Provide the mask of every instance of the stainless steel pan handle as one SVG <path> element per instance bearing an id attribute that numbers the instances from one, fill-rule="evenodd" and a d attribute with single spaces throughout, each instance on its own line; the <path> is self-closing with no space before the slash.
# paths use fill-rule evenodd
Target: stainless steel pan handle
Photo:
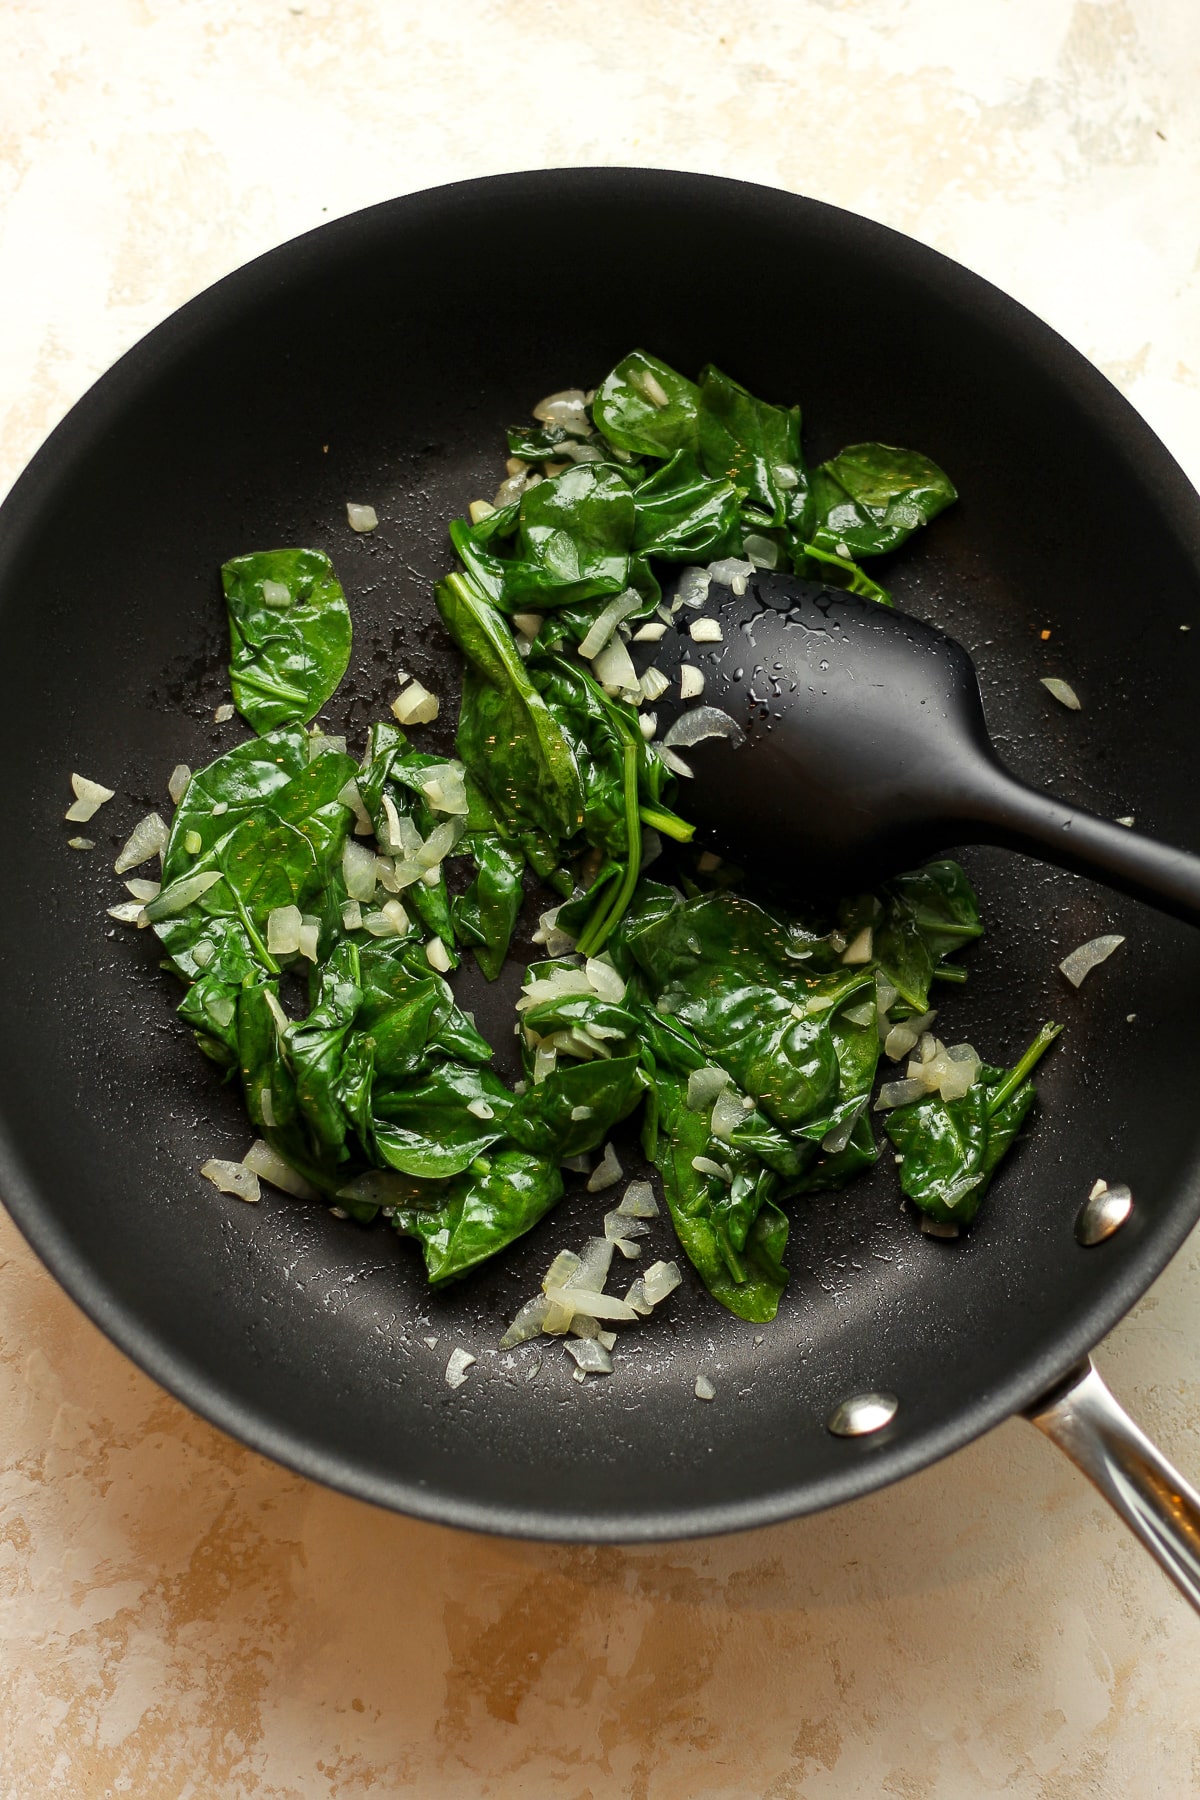
<path id="1" fill-rule="evenodd" d="M 1200 1612 L 1200 1495 L 1182 1478 L 1120 1406 L 1088 1360 L 1059 1387 L 1025 1415 L 1072 1460 L 1095 1485 L 1196 1610 Z"/>

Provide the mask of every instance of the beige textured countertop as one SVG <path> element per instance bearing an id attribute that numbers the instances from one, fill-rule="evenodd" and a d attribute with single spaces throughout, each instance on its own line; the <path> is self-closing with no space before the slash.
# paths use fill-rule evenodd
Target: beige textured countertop
<path id="1" fill-rule="evenodd" d="M 550 1549 L 461 1536 L 379 1513 L 282 1472 L 195 1419 L 134 1369 L 81 1317 L 3 1220 L 0 1247 L 0 1800 L 190 1797 L 637 1800 L 933 1800 L 1181 1797 L 1200 1793 L 1199 1622 L 1074 1473 L 1029 1428 L 1015 1423 L 900 1488 L 818 1519 L 730 1540 L 653 1549 Z M 741 175 L 814 194 L 896 225 L 985 273 L 1043 315 L 1111 375 L 1200 479 L 1200 14 L 1191 0 L 610 0 L 604 6 L 524 0 L 8 0 L 0 9 L 0 488 L 96 375 L 179 302 L 255 253 L 325 219 L 408 189 L 511 167 L 633 161 Z M 1114 1388 L 1193 1478 L 1200 1474 L 1200 1261 L 1195 1240 L 1099 1354 Z"/>

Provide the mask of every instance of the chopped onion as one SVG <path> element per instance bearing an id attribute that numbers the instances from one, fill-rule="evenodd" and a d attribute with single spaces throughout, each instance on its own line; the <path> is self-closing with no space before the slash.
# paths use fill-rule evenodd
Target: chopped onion
<path id="1" fill-rule="evenodd" d="M 686 1095 L 686 1107 L 692 1111 L 704 1111 L 712 1104 L 720 1093 L 729 1085 L 731 1078 L 725 1070 L 715 1065 L 706 1065 L 689 1073 Z"/>
<path id="2" fill-rule="evenodd" d="M 749 560 L 741 560 L 734 558 L 723 558 L 708 564 L 708 575 L 720 585 L 732 588 L 735 593 L 744 592 L 746 580 L 754 574 L 754 563 Z"/>
<path id="3" fill-rule="evenodd" d="M 623 1241 L 628 1242 L 636 1238 L 648 1235 L 650 1228 L 648 1223 L 642 1220 L 634 1219 L 615 1209 L 604 1216 L 604 1236 L 617 1247 Z"/>
<path id="4" fill-rule="evenodd" d="M 587 660 L 595 658 L 610 641 L 619 624 L 644 604 L 643 596 L 631 587 L 611 598 L 592 623 L 578 647 L 580 656 Z"/>
<path id="5" fill-rule="evenodd" d="M 572 1340 L 564 1346 L 566 1350 L 574 1359 L 580 1371 L 587 1373 L 610 1374 L 614 1371 L 611 1354 L 600 1342 L 594 1339 Z"/>
<path id="6" fill-rule="evenodd" d="M 602 1159 L 592 1172 L 587 1183 L 587 1191 L 592 1192 L 602 1191 L 622 1180 L 623 1170 L 610 1140 L 606 1143 Z"/>
<path id="7" fill-rule="evenodd" d="M 618 1006 L 625 998 L 626 984 L 614 967 L 606 958 L 599 957 L 586 959 L 584 973 L 599 998 Z"/>
<path id="8" fill-rule="evenodd" d="M 265 987 L 262 991 L 264 1001 L 275 1023 L 277 1034 L 282 1037 L 288 1034 L 291 1022 L 282 1007 L 276 995 Z"/>
<path id="9" fill-rule="evenodd" d="M 288 609 L 292 604 L 292 595 L 286 583 L 271 579 L 263 579 L 259 585 L 263 604 L 272 610 L 281 611 Z"/>
<path id="10" fill-rule="evenodd" d="M 451 956 L 445 944 L 440 936 L 434 936 L 425 944 L 425 955 L 430 966 L 438 972 L 444 974 L 449 972 L 452 966 Z"/>
<path id="11" fill-rule="evenodd" d="M 628 1217 L 640 1219 L 652 1219 L 659 1216 L 659 1208 L 651 1184 L 644 1180 L 636 1180 L 629 1184 L 617 1208 L 618 1212 Z"/>
<path id="12" fill-rule="evenodd" d="M 726 1142 L 730 1140 L 733 1132 L 746 1122 L 746 1114 L 741 1098 L 735 1091 L 725 1088 L 717 1097 L 713 1107 L 710 1123 L 710 1130 L 713 1137 Z"/>
<path id="13" fill-rule="evenodd" d="M 467 1371 L 477 1360 L 475 1356 L 460 1347 L 456 1347 L 451 1354 L 445 1370 L 445 1381 L 450 1388 L 456 1389 L 463 1385 L 467 1377 Z"/>
<path id="14" fill-rule="evenodd" d="M 215 947 L 211 940 L 203 939 L 195 945 L 192 951 L 192 960 L 198 968 L 207 968 L 211 963 L 215 955 Z"/>
<path id="15" fill-rule="evenodd" d="M 249 1203 L 260 1201 L 261 1193 L 258 1176 L 243 1164 L 224 1159 L 211 1158 L 202 1165 L 198 1172 L 223 1193 L 231 1194 Z"/>
<path id="16" fill-rule="evenodd" d="M 435 828 L 416 855 L 416 862 L 425 870 L 436 868 L 455 847 L 465 828 L 465 817 L 457 815 L 449 818 Z"/>
<path id="17" fill-rule="evenodd" d="M 660 1261 L 650 1266 L 641 1277 L 642 1286 L 646 1301 L 652 1307 L 657 1305 L 681 1284 L 682 1277 L 676 1261 Z"/>
<path id="18" fill-rule="evenodd" d="M 272 1185 L 302 1200 L 313 1200 L 319 1197 L 316 1188 L 287 1163 L 265 1140 L 257 1139 L 242 1160 L 242 1166 Z"/>
<path id="19" fill-rule="evenodd" d="M 226 702 L 218 706 L 214 712 L 214 722 L 219 724 L 227 722 L 233 718 L 236 710 L 232 703 Z"/>
<path id="20" fill-rule="evenodd" d="M 798 471 L 793 465 L 781 464 L 774 468 L 773 473 L 776 485 L 781 489 L 787 491 L 798 487 L 800 478 Z"/>
<path id="21" fill-rule="evenodd" d="M 619 1237 L 614 1240 L 614 1245 L 628 1261 L 640 1258 L 641 1250 L 640 1245 L 625 1237 Z"/>
<path id="22" fill-rule="evenodd" d="M 329 735 L 315 730 L 308 739 L 307 754 L 309 764 L 315 762 L 319 757 L 329 753 L 346 754 L 347 739 L 342 735 Z"/>
<path id="23" fill-rule="evenodd" d="M 719 622 L 715 618 L 702 617 L 693 621 L 689 628 L 689 635 L 695 643 L 717 643 L 723 641 L 723 633 Z"/>
<path id="24" fill-rule="evenodd" d="M 101 806 L 114 797 L 115 791 L 76 773 L 71 773 L 71 786 L 76 797 L 64 816 L 67 821 L 80 823 L 89 821 Z"/>
<path id="25" fill-rule="evenodd" d="M 536 638 L 544 622 L 544 616 L 536 612 L 527 611 L 512 614 L 512 623 L 516 629 L 522 636 L 531 641 Z"/>
<path id="26" fill-rule="evenodd" d="M 96 845 L 95 841 L 81 836 L 75 836 L 67 840 L 67 845 L 75 851 L 89 851 L 95 849 Z"/>
<path id="27" fill-rule="evenodd" d="M 402 727 L 433 722 L 439 715 L 439 700 L 417 680 L 412 678 L 392 704 L 391 710 Z"/>
<path id="28" fill-rule="evenodd" d="M 506 1351 L 541 1334 L 542 1328 L 551 1304 L 544 1293 L 534 1296 L 521 1307 L 500 1340 L 499 1348 Z"/>
<path id="29" fill-rule="evenodd" d="M 579 1311 L 600 1321 L 627 1322 L 636 1316 L 633 1307 L 625 1300 L 593 1290 L 563 1286 L 546 1286 L 546 1296 L 552 1306 L 561 1309 L 572 1317 Z M 614 1246 L 607 1243 L 610 1253 Z M 548 1318 L 547 1324 L 554 1322 Z"/>
<path id="30" fill-rule="evenodd" d="M 161 892 L 146 908 L 147 919 L 152 922 L 180 914 L 212 887 L 224 879 L 222 872 L 217 870 L 197 872 L 183 876 Z"/>
<path id="31" fill-rule="evenodd" d="M 833 1155 L 840 1154 L 848 1144 L 858 1121 L 866 1107 L 869 1096 L 864 1095 L 850 1110 L 839 1123 L 822 1138 L 820 1147 L 825 1153 Z"/>
<path id="32" fill-rule="evenodd" d="M 652 666 L 645 670 L 640 679 L 640 691 L 644 700 L 652 703 L 662 697 L 670 687 L 670 678 L 656 667 Z"/>
<path id="33" fill-rule="evenodd" d="M 1059 965 L 1060 970 L 1073 985 L 1078 988 L 1088 973 L 1109 957 L 1126 940 L 1122 934 L 1106 934 L 1093 939 L 1077 947 Z"/>
<path id="34" fill-rule="evenodd" d="M 267 917 L 267 949 L 272 956 L 288 956 L 296 953 L 299 947 L 302 918 L 300 909 L 294 905 L 285 905 L 272 910 Z"/>
<path id="35" fill-rule="evenodd" d="M 556 1069 L 557 1057 L 554 1049 L 539 1045 L 535 1051 L 532 1077 L 534 1086 L 539 1086 Z M 571 1159 L 564 1159 L 564 1166 L 569 1166 Z"/>
<path id="36" fill-rule="evenodd" d="M 744 538 L 743 545 L 746 555 L 755 566 L 773 570 L 778 566 L 779 552 L 778 545 L 772 540 L 758 534 L 750 533 Z"/>
<path id="37" fill-rule="evenodd" d="M 351 529 L 358 533 L 369 532 L 377 528 L 378 520 L 375 508 L 367 504 L 348 503 L 346 507 L 348 523 Z"/>
<path id="38" fill-rule="evenodd" d="M 484 1098 L 477 1098 L 468 1102 L 466 1110 L 474 1116 L 485 1121 L 493 1119 L 495 1115 L 493 1107 Z"/>
<path id="39" fill-rule="evenodd" d="M 466 816 L 470 811 L 465 789 L 465 768 L 460 762 L 450 761 L 445 763 L 431 765 L 422 771 L 418 778 L 421 790 L 432 810 L 454 816 Z"/>
<path id="40" fill-rule="evenodd" d="M 1064 706 L 1071 710 L 1081 711 L 1081 703 L 1072 687 L 1065 680 L 1055 677 L 1040 678 L 1043 686 Z"/>
<path id="41" fill-rule="evenodd" d="M 538 478 L 531 471 L 528 465 L 520 462 L 516 459 L 509 459 L 510 474 L 499 486 L 494 497 L 494 510 L 501 510 L 517 501 L 528 487 L 534 485 Z M 511 468 L 513 463 L 517 465 L 515 469 Z"/>
<path id="42" fill-rule="evenodd" d="M 899 1062 L 910 1053 L 923 1035 L 928 1032 L 937 1014 L 934 1008 L 925 1014 L 893 1024 L 884 1041 L 884 1052 L 891 1061 Z"/>
<path id="43" fill-rule="evenodd" d="M 478 499 L 469 503 L 468 512 L 472 524 L 477 524 L 494 513 L 496 509 L 489 501 Z"/>
<path id="44" fill-rule="evenodd" d="M 393 937 L 397 935 L 394 923 L 383 911 L 376 911 L 362 915 L 362 927 L 372 936 L 378 938 Z"/>
<path id="45" fill-rule="evenodd" d="M 632 642 L 657 642 L 661 640 L 667 629 L 666 624 L 659 621 L 651 621 L 640 626 L 638 630 L 634 632 Z"/>
<path id="46" fill-rule="evenodd" d="M 639 717 L 639 726 L 643 739 L 648 742 L 652 741 L 655 737 L 657 729 L 657 714 L 652 712 L 642 712 Z M 643 691 L 645 680 L 643 676 Z"/>
<path id="47" fill-rule="evenodd" d="M 560 907 L 556 907 L 540 915 L 538 931 L 533 934 L 533 941 L 544 945 L 549 956 L 553 958 L 573 949 L 576 940 L 565 931 L 559 928 L 556 923 Z"/>
<path id="48" fill-rule="evenodd" d="M 568 430 L 576 429 L 586 436 L 591 429 L 586 412 L 586 395 L 582 389 L 573 388 L 554 393 L 543 398 L 533 407 L 533 417 L 545 424 L 558 425 Z"/>
<path id="49" fill-rule="evenodd" d="M 119 853 L 113 867 L 117 874 L 123 874 L 160 853 L 165 847 L 169 835 L 167 826 L 158 813 L 151 812 L 137 824 Z"/>
<path id="50" fill-rule="evenodd" d="M 119 923 L 134 924 L 140 925 L 145 922 L 143 903 L 135 900 L 117 904 L 107 909 L 107 915 Z"/>
<path id="51" fill-rule="evenodd" d="M 702 1401 L 714 1401 L 716 1396 L 716 1391 L 710 1380 L 703 1375 L 698 1375 L 695 1380 L 694 1387 L 694 1393 L 696 1398 Z"/>
<path id="52" fill-rule="evenodd" d="M 870 963 L 873 955 L 873 928 L 866 925 L 847 946 L 842 955 L 841 960 L 843 964 L 852 966 Z"/>
<path id="53" fill-rule="evenodd" d="M 168 781 L 168 793 L 173 802 L 177 805 L 183 800 L 192 779 L 192 772 L 188 765 L 180 763 L 174 767 Z"/>
<path id="54" fill-rule="evenodd" d="M 683 664 L 680 673 L 680 694 L 683 701 L 696 698 L 704 691 L 705 679 L 703 674 L 695 665 Z"/>
<path id="55" fill-rule="evenodd" d="M 161 882 L 140 878 L 132 878 L 124 884 L 128 892 L 138 901 L 145 903 L 157 897 L 161 890 Z"/>
<path id="56" fill-rule="evenodd" d="M 711 578 L 709 570 L 701 567 L 690 567 L 684 570 L 677 583 L 675 593 L 675 603 L 697 608 L 704 603 L 709 591 Z"/>
<path id="57" fill-rule="evenodd" d="M 702 705 L 693 708 L 676 718 L 661 741 L 666 748 L 690 747 L 709 738 L 725 738 L 739 748 L 744 742 L 746 735 L 741 726 L 723 709 L 710 705 Z"/>
<path id="58" fill-rule="evenodd" d="M 402 936 L 409 932 L 411 922 L 407 912 L 399 900 L 390 899 L 379 908 L 381 916 L 389 922 L 395 935 Z"/>
<path id="59" fill-rule="evenodd" d="M 905 1079 L 889 1083 L 885 1083 L 881 1086 L 873 1108 L 874 1111 L 884 1111 L 908 1104 L 921 1098 L 929 1091 L 923 1081 L 915 1079 Z"/>
<path id="60" fill-rule="evenodd" d="M 842 1015 L 844 1020 L 854 1025 L 859 1026 L 875 1025 L 877 1018 L 877 1007 L 873 999 L 852 1007 L 846 1008 Z"/>
<path id="61" fill-rule="evenodd" d="M 320 921 L 317 917 L 305 915 L 302 920 L 297 946 L 300 955 L 315 964 L 319 955 Z"/>
<path id="62" fill-rule="evenodd" d="M 645 1317 L 649 1315 L 652 1310 L 652 1305 L 646 1298 L 643 1277 L 639 1275 L 631 1284 L 626 1294 L 626 1302 L 634 1310 L 635 1314 Z"/>
<path id="63" fill-rule="evenodd" d="M 691 1158 L 691 1166 L 698 1173 L 720 1179 L 728 1185 L 732 1182 L 732 1172 L 728 1166 L 717 1162 L 711 1158 L 702 1155 Z"/>
<path id="64" fill-rule="evenodd" d="M 631 689 L 641 693 L 639 679 L 625 643 L 618 637 L 610 639 L 605 647 L 594 659 L 593 672 L 605 691 L 611 694 L 623 693 Z"/>
<path id="65" fill-rule="evenodd" d="M 342 867 L 343 877 L 349 899 L 356 902 L 369 902 L 374 898 L 377 882 L 376 856 L 372 851 L 348 838 L 343 848 Z"/>

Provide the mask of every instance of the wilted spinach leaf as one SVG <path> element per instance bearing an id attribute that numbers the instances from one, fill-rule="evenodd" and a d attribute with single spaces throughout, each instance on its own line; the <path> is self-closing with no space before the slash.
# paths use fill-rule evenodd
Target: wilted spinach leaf
<path id="1" fill-rule="evenodd" d="M 222 580 L 228 609 L 231 638 L 230 676 L 234 700 L 243 717 L 260 735 L 286 724 L 308 722 L 333 694 L 346 670 L 351 646 L 351 621 L 344 594 L 328 557 L 316 550 L 284 549 L 241 556 L 222 565 Z"/>

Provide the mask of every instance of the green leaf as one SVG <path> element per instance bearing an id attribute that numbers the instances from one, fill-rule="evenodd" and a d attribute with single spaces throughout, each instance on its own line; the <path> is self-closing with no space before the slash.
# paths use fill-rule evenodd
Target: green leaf
<path id="1" fill-rule="evenodd" d="M 896 548 L 958 498 L 952 482 L 934 462 L 918 453 L 874 443 L 852 445 L 812 472 L 801 530 L 810 548 L 834 553 L 841 544 L 854 559 L 878 555 Z"/>
<path id="2" fill-rule="evenodd" d="M 468 841 L 478 871 L 467 891 L 454 902 L 454 919 L 457 932 L 462 941 L 473 946 L 479 966 L 490 981 L 497 979 L 506 958 L 511 937 L 523 900 L 522 874 L 525 860 L 520 850 L 510 848 L 496 838 L 479 834 Z"/>
<path id="3" fill-rule="evenodd" d="M 983 933 L 976 898 L 962 867 L 947 859 L 929 863 L 884 885 L 882 916 L 874 926 L 873 954 L 883 972 L 916 1014 L 927 1010 L 930 983 L 941 960 Z"/>
<path id="4" fill-rule="evenodd" d="M 595 422 L 610 443 L 638 455 L 668 458 L 680 449 L 697 450 L 699 443 L 698 413 L 699 393 L 696 385 L 668 365 L 638 349 L 618 363 L 597 389 L 592 411 Z"/>
<path id="5" fill-rule="evenodd" d="M 300 727 L 289 727 L 240 743 L 194 774 L 176 810 L 163 860 L 164 886 L 182 874 L 241 818 L 266 802 L 308 766 L 309 738 Z M 184 840 L 195 835 L 200 838 L 200 850 L 187 851 Z"/>
<path id="6" fill-rule="evenodd" d="M 534 1226 L 562 1195 L 563 1183 L 556 1165 L 518 1150 L 504 1150 L 489 1158 L 482 1158 L 452 1181 L 436 1199 L 435 1209 L 401 1208 L 392 1217 L 393 1228 L 422 1242 L 429 1281 L 436 1286 L 462 1275 L 498 1253 Z"/>
<path id="7" fill-rule="evenodd" d="M 785 525 L 802 470 L 799 407 L 784 409 L 756 399 L 739 384 L 709 364 L 702 373 L 700 389 L 700 458 L 708 475 L 731 481 L 761 513 L 763 524 L 772 527 Z"/>
<path id="8" fill-rule="evenodd" d="M 637 1057 L 618 1056 L 606 1061 L 561 1063 L 538 1086 L 531 1086 L 516 1102 L 507 1120 L 508 1136 L 524 1150 L 557 1160 L 599 1148 L 614 1127 L 635 1108 L 644 1090 L 646 1077 Z M 572 1116 L 586 1110 L 585 1118 Z"/>
<path id="9" fill-rule="evenodd" d="M 430 1073 L 399 1088 L 382 1089 L 377 1081 L 372 1096 L 372 1147 L 388 1166 L 415 1177 L 440 1179 L 459 1174 L 505 1133 L 505 1120 L 514 1103 L 511 1093 L 488 1068 L 445 1061 Z M 469 1110 L 472 1105 L 490 1108 L 490 1117 L 481 1117 Z"/>
<path id="10" fill-rule="evenodd" d="M 525 490 L 519 507 L 518 554 L 504 565 L 504 589 L 507 603 L 545 607 L 621 592 L 627 585 L 636 508 L 629 486 L 612 465 L 581 462 Z"/>
<path id="11" fill-rule="evenodd" d="M 237 709 L 260 735 L 283 725 L 310 721 L 335 691 L 347 667 L 351 645 L 351 621 L 345 598 L 327 555 L 304 549 L 287 549 L 243 555 L 224 564 L 221 571 L 231 630 L 231 685 Z"/>
<path id="12" fill-rule="evenodd" d="M 639 553 L 672 562 L 700 562 L 741 553 L 742 543 L 739 496 L 728 479 L 712 479 L 704 474 L 690 448 L 679 451 L 634 489 L 636 516 L 633 543 Z"/>

